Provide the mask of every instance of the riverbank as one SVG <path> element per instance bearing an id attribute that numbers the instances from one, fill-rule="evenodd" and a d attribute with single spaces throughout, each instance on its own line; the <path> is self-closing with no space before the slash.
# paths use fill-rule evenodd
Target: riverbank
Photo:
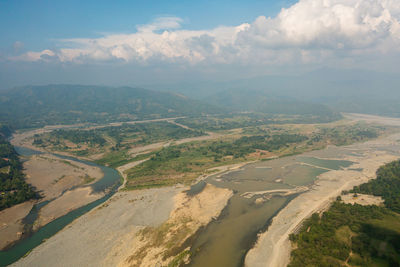
<path id="1" fill-rule="evenodd" d="M 29 231 L 31 230 L 35 231 L 52 221 L 66 214 L 71 211 L 103 197 L 105 193 L 94 193 L 90 185 L 103 177 L 102 171 L 97 167 L 74 161 L 60 158 L 54 155 L 48 154 L 30 155 L 23 164 L 27 183 L 31 184 L 43 198 L 35 201 L 28 201 L 10 208 L 1 211 L 0 216 L 0 231 L 1 235 L 0 250 L 3 250 L 22 238 L 26 235 L 25 230 Z M 25 224 L 24 219 L 31 211 L 35 204 L 46 203 L 38 212 L 36 220 L 28 223 L 33 224 L 31 229 L 25 229 Z"/>
<path id="2" fill-rule="evenodd" d="M 374 178 L 376 170 L 382 165 L 399 158 L 399 156 L 393 154 L 388 151 L 380 150 L 379 147 L 391 146 L 400 139 L 400 135 L 398 134 L 360 144 L 351 145 L 344 148 L 362 151 L 362 157 L 358 156 L 348 156 L 344 159 L 354 162 L 351 168 L 329 171 L 320 175 L 311 190 L 300 195 L 293 200 L 283 209 L 278 214 L 273 220 L 267 231 L 260 235 L 256 244 L 246 255 L 245 266 L 272 266 L 276 267 L 285 266 L 289 263 L 291 246 L 288 236 L 299 228 L 304 220 L 316 212 L 320 212 L 328 208 L 331 202 L 344 190 L 348 190 L 355 186 Z M 362 171 L 353 170 L 358 169 Z"/>
<path id="3" fill-rule="evenodd" d="M 1 235 L 0 244 L 0 250 L 2 250 L 9 246 L 20 239 L 23 235 L 24 227 L 23 219 L 27 216 L 34 205 L 35 201 L 27 201 L 22 203 L 6 209 L 0 211 L 0 237 Z"/>
<path id="4" fill-rule="evenodd" d="M 167 251 L 167 247 L 153 246 L 152 235 L 142 235 L 154 231 L 165 230 L 164 234 L 168 236 L 164 241 L 171 239 L 176 241 L 176 237 L 171 233 L 183 228 L 186 234 L 179 240 L 183 242 L 199 228 L 217 216 L 225 206 L 233 192 L 208 185 L 199 193 L 190 198 L 184 191 L 188 188 L 179 186 L 119 192 L 102 205 L 82 216 L 51 238 L 33 250 L 34 251 L 11 266 L 125 266 L 133 264 L 131 256 L 137 253 L 141 248 L 146 247 L 146 254 L 133 260 L 142 260 L 142 266 L 152 266 L 160 260 L 160 253 Z"/>

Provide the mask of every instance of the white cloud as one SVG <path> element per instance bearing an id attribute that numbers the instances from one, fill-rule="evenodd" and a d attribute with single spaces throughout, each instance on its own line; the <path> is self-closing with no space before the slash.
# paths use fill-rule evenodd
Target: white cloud
<path id="1" fill-rule="evenodd" d="M 336 60 L 341 59 L 347 62 L 353 58 L 359 58 L 365 55 L 399 53 L 400 35 L 400 0 L 301 0 L 289 8 L 283 9 L 275 18 L 258 17 L 251 24 L 245 23 L 235 27 L 219 27 L 209 30 L 186 30 L 181 27 L 182 22 L 181 18 L 171 17 L 160 18 L 149 24 L 137 26 L 137 32 L 130 34 L 111 34 L 98 38 L 60 40 L 59 46 L 64 47 L 57 50 L 44 50 L 40 52 L 29 52 L 13 59 L 30 61 L 45 60 L 43 56 L 55 57 L 62 62 L 70 62 L 115 61 L 147 63 L 154 61 L 183 62 L 191 64 L 206 63 L 275 64 L 312 63 L 332 59 Z"/>
<path id="2" fill-rule="evenodd" d="M 19 56 L 14 57 L 10 58 L 13 60 L 24 61 L 28 61 L 30 62 L 42 60 L 45 61 L 49 60 L 50 58 L 56 56 L 56 54 L 51 50 L 45 49 L 45 50 L 38 52 L 34 52 L 30 51 L 26 53 Z"/>
<path id="3" fill-rule="evenodd" d="M 151 32 L 159 30 L 173 29 L 177 29 L 181 27 L 181 23 L 184 21 L 180 18 L 174 17 L 160 17 L 153 21 L 152 23 L 138 26 L 137 28 L 139 32 Z"/>

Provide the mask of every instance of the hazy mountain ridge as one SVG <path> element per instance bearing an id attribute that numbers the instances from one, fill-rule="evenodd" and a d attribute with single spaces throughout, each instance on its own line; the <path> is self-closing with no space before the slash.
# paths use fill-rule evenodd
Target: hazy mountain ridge
<path id="1" fill-rule="evenodd" d="M 274 114 L 299 115 L 314 115 L 331 117 L 335 116 L 335 112 L 326 106 L 321 104 L 313 103 L 300 100 L 287 96 L 280 96 L 274 93 L 270 93 L 266 91 L 253 89 L 253 90 L 235 89 L 219 92 L 207 98 L 210 104 L 219 105 L 228 109 L 238 111 L 250 111 Z"/>
<path id="2" fill-rule="evenodd" d="M 0 92 L 0 121 L 9 122 L 14 128 L 35 127 L 52 124 L 66 124 L 82 122 L 95 122 L 122 121 L 149 118 L 155 118 L 216 113 L 223 112 L 223 109 L 207 104 L 197 100 L 193 100 L 177 94 L 164 92 L 158 92 L 139 88 L 123 87 L 116 88 L 100 86 L 66 85 L 47 85 L 45 86 L 28 86 L 15 88 Z"/>
<path id="3" fill-rule="evenodd" d="M 274 96 L 280 98 L 289 98 L 304 102 L 321 104 L 326 105 L 337 111 L 346 112 L 373 114 L 395 117 L 400 117 L 400 111 L 398 103 L 400 102 L 400 77 L 393 73 L 380 72 L 364 70 L 353 70 L 326 68 L 322 68 L 299 75 L 292 75 L 289 73 L 285 75 L 271 75 L 257 76 L 245 79 L 237 79 L 219 82 L 207 81 L 192 84 L 188 83 L 169 85 L 148 86 L 160 90 L 167 90 L 164 88 L 174 88 L 167 91 L 176 91 L 197 99 L 211 99 L 220 93 L 257 91 L 269 96 Z"/>

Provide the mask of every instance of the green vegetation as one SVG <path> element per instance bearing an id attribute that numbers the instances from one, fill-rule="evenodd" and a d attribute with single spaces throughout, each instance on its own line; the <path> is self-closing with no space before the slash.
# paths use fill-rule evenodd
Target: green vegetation
<path id="1" fill-rule="evenodd" d="M 0 171 L 0 210 L 4 209 L 33 198 L 37 198 L 38 194 L 34 191 L 32 187 L 26 183 L 24 179 L 24 175 L 22 171 L 22 165 L 20 161 L 17 153 L 12 145 L 8 142 L 6 138 L 10 135 L 11 132 L 8 127 L 0 126 L 0 168 L 2 169 L 6 168 L 8 171 Z"/>
<path id="2" fill-rule="evenodd" d="M 246 160 L 256 159 L 250 155 L 259 150 L 264 150 L 277 151 L 294 144 L 298 144 L 307 140 L 306 136 L 295 134 L 287 134 L 283 133 L 269 136 L 244 136 L 240 138 L 231 140 L 227 139 L 225 140 L 196 142 L 167 147 L 153 154 L 151 159 L 131 169 L 127 172 L 128 176 L 127 188 L 131 189 L 136 188 L 158 186 L 180 183 L 187 183 L 191 181 L 207 169 L 217 166 L 231 164 Z"/>
<path id="3" fill-rule="evenodd" d="M 0 92 L 0 122 L 7 122 L 16 129 L 24 128 L 39 127 L 47 125 L 85 123 L 102 123 L 120 121 L 128 121 L 142 119 L 197 115 L 223 112 L 223 109 L 175 94 L 128 87 L 121 87 L 115 88 L 109 87 L 74 85 L 49 85 L 45 86 L 31 86 L 15 88 Z"/>
<path id="4" fill-rule="evenodd" d="M 337 144 L 350 143 L 376 137 L 386 129 L 366 124 L 290 124 L 300 118 L 298 116 L 280 115 L 268 116 L 264 114 L 248 113 L 239 116 L 225 117 L 202 117 L 195 119 L 177 119 L 177 123 L 187 124 L 197 130 L 187 129 L 171 122 L 166 121 L 130 124 L 126 123 L 119 126 L 112 126 L 81 129 L 59 130 L 35 136 L 33 142 L 36 146 L 42 146 L 52 150 L 68 152 L 80 156 L 85 156 L 95 159 L 96 163 L 116 168 L 133 161 L 151 158 L 151 159 L 127 171 L 128 177 L 127 189 L 169 185 L 180 183 L 188 183 L 211 168 L 250 160 L 265 159 L 275 156 L 287 156 L 325 147 L 328 144 Z M 218 139 L 199 142 L 193 142 L 177 145 L 172 142 L 166 147 L 159 149 L 164 142 L 205 135 L 205 131 L 210 129 L 227 130 Z M 154 143 L 162 143 L 143 149 L 139 148 Z M 240 129 L 231 129 L 238 126 Z"/>
<path id="5" fill-rule="evenodd" d="M 291 235 L 290 239 L 299 247 L 292 252 L 291 262 L 288 266 L 292 267 L 299 266 L 393 266 L 399 266 L 400 262 L 400 215 L 392 212 L 382 207 L 374 206 L 366 206 L 346 204 L 336 201 L 329 210 L 323 214 L 321 218 L 316 213 L 304 223 L 303 230 L 297 235 Z"/>
<path id="6" fill-rule="evenodd" d="M 377 179 L 353 188 L 351 192 L 371 194 L 382 197 L 385 201 L 385 207 L 379 207 L 374 205 L 366 206 L 346 204 L 342 203 L 339 198 L 328 211 L 323 213 L 321 217 L 316 213 L 305 222 L 299 234 L 290 236 L 291 241 L 295 243 L 297 247 L 292 253 L 290 267 L 301 266 L 400 266 L 400 211 L 399 207 L 400 199 L 400 161 L 395 161 L 379 168 L 377 172 Z"/>
<path id="7" fill-rule="evenodd" d="M 184 262 L 185 258 L 191 256 L 191 252 L 188 250 L 184 250 L 176 256 L 174 258 L 168 265 L 168 267 L 177 267 L 181 266 L 182 262 Z"/>
<path id="8" fill-rule="evenodd" d="M 310 143 L 319 141 L 322 139 L 329 139 L 330 143 L 334 145 L 347 145 L 355 142 L 359 142 L 370 139 L 379 137 L 380 132 L 385 128 L 377 126 L 373 127 L 364 123 L 352 124 L 350 128 L 348 125 L 340 125 L 336 127 L 331 127 L 321 128 L 320 132 L 316 134 L 311 138 Z"/>
<path id="9" fill-rule="evenodd" d="M 48 85 L 46 86 L 30 86 L 15 88 L 0 92 L 0 122 L 6 122 L 16 129 L 38 127 L 42 127 L 46 125 L 88 123 L 101 123 L 184 116 L 197 117 L 204 115 L 227 114 L 234 112 L 257 112 L 261 114 L 267 114 L 271 121 L 280 114 L 287 116 L 294 116 L 294 123 L 313 123 L 329 122 L 340 119 L 340 114 L 333 112 L 327 106 L 295 100 L 290 98 L 272 97 L 260 91 L 249 92 L 241 90 L 233 92 L 223 92 L 208 98 L 204 102 L 190 99 L 181 95 L 164 92 L 159 92 L 137 88 L 123 87 L 114 88 L 110 87 L 74 85 Z"/>
<path id="10" fill-rule="evenodd" d="M 377 179 L 373 180 L 369 182 L 356 187 L 350 192 L 355 193 L 360 193 L 373 195 L 377 196 L 381 196 L 384 200 L 385 206 L 389 209 L 395 212 L 400 213 L 400 161 L 394 161 L 378 169 L 377 174 Z"/>
<path id="11" fill-rule="evenodd" d="M 141 145 L 145 145 L 162 141 L 171 140 L 176 140 L 184 138 L 195 137 L 205 135 L 205 133 L 201 131 L 186 129 L 174 124 L 167 122 L 161 121 L 163 122 L 142 123 L 132 124 L 124 124 L 118 127 L 110 127 L 100 128 L 99 130 L 105 133 L 114 139 L 117 143 L 122 144 L 128 140 L 134 144 Z"/>
<path id="12" fill-rule="evenodd" d="M 111 166 L 115 166 L 126 161 L 129 157 L 129 149 L 136 147 L 164 141 L 174 140 L 205 135 L 205 133 L 195 130 L 186 129 L 169 122 L 163 121 L 159 122 L 130 124 L 123 124 L 120 126 L 112 126 L 83 130 L 85 129 L 58 130 L 43 134 L 34 136 L 33 145 L 45 147 L 58 151 L 67 151 L 79 156 L 87 156 L 107 152 L 99 163 L 107 164 Z"/>
<path id="13" fill-rule="evenodd" d="M 85 175 L 84 178 L 83 184 L 88 184 L 94 181 L 96 179 L 93 177 L 91 177 L 87 175 Z"/>
<path id="14" fill-rule="evenodd" d="M 227 130 L 255 126 L 277 124 L 296 124 L 319 123 L 324 123 L 334 121 L 340 119 L 340 115 L 334 114 L 330 117 L 321 117 L 317 114 L 303 114 L 299 115 L 293 114 L 275 114 L 267 113 L 248 112 L 244 113 L 234 113 L 221 115 L 185 118 L 177 119 L 177 122 L 188 126 L 191 128 L 206 131 L 210 131 Z"/>
<path id="15" fill-rule="evenodd" d="M 103 146 L 107 142 L 98 131 L 94 130 L 55 130 L 48 134 L 48 140 L 43 140 L 42 136 L 35 134 L 33 144 L 39 146 L 43 145 L 46 141 L 51 143 L 51 145 L 56 146 L 60 145 L 62 140 L 67 140 L 73 143 L 78 144 L 88 144 L 92 146 L 95 145 Z"/>

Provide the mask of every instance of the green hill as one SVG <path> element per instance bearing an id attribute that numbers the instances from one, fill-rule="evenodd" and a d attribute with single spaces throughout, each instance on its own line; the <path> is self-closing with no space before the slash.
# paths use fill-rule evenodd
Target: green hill
<path id="1" fill-rule="evenodd" d="M 37 127 L 56 124 L 69 124 L 83 122 L 100 123 L 114 121 L 122 121 L 168 117 L 206 114 L 222 112 L 220 108 L 196 100 L 192 100 L 177 94 L 147 90 L 138 88 L 124 87 L 115 88 L 111 87 L 74 85 L 47 85 L 45 86 L 32 86 L 20 87 L 0 92 L 0 121 L 7 122 L 15 128 Z"/>

